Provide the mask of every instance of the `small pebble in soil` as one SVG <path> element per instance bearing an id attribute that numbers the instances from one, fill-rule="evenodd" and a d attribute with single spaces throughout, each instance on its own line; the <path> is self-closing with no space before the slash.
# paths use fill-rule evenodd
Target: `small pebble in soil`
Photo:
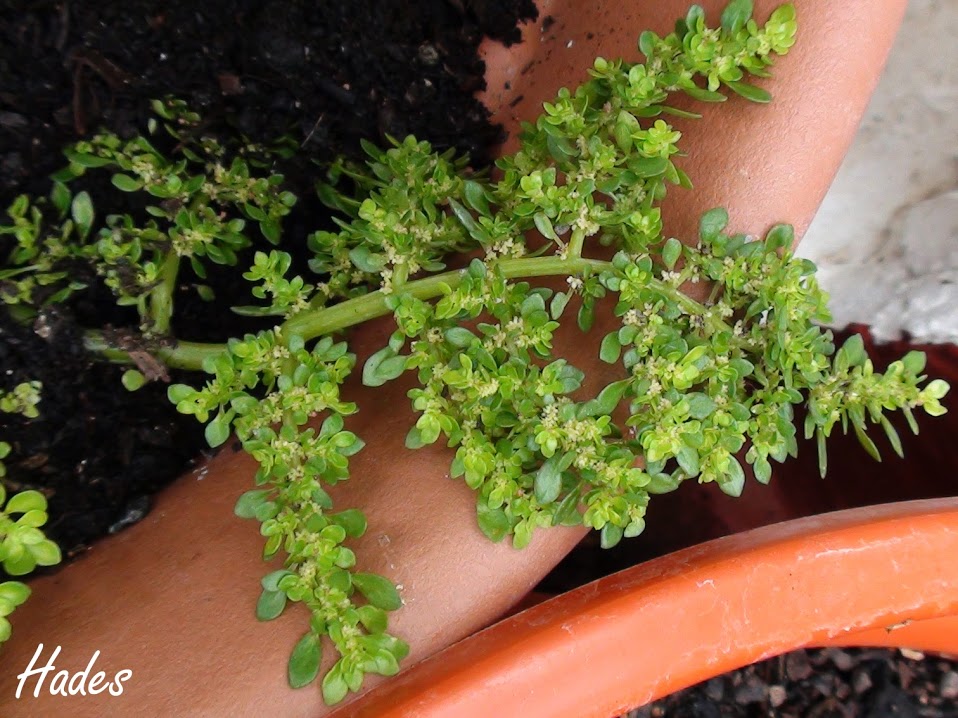
<path id="1" fill-rule="evenodd" d="M 791 653 L 786 657 L 785 666 L 786 673 L 790 679 L 798 681 L 807 679 L 812 674 L 813 670 L 807 655 L 804 651 L 796 651 Z"/>
<path id="2" fill-rule="evenodd" d="M 709 699 L 717 702 L 722 700 L 724 696 L 724 681 L 720 678 L 715 678 L 706 682 L 704 690 L 706 695 Z"/>
<path id="3" fill-rule="evenodd" d="M 828 658 L 837 669 L 844 672 L 851 670 L 854 664 L 854 662 L 849 654 L 841 649 L 831 648 L 826 650 L 826 654 Z"/>
<path id="4" fill-rule="evenodd" d="M 774 708 L 777 708 L 783 705 L 787 699 L 787 692 L 784 686 L 778 685 L 769 686 L 768 696 L 770 705 Z"/>
<path id="5" fill-rule="evenodd" d="M 856 694 L 863 694 L 872 688 L 873 684 L 872 680 L 868 672 L 863 669 L 859 669 L 854 674 L 852 680 L 852 688 Z"/>
<path id="6" fill-rule="evenodd" d="M 734 695 L 736 702 L 742 705 L 746 705 L 763 702 L 766 698 L 768 689 L 766 685 L 756 676 L 750 676 L 748 680 L 742 685 L 736 688 Z"/>
<path id="7" fill-rule="evenodd" d="M 939 692 L 942 698 L 951 699 L 958 698 L 958 672 L 953 671 L 949 671 L 942 676 L 939 687 Z"/>

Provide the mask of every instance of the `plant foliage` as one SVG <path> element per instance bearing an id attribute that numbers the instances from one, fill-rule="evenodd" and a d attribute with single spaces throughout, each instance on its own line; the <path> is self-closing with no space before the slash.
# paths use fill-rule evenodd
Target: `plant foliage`
<path id="1" fill-rule="evenodd" d="M 36 566 L 51 566 L 60 562 L 61 554 L 58 546 L 44 535 L 41 528 L 48 520 L 46 499 L 40 492 L 32 490 L 22 491 L 7 499 L 7 491 L 0 482 L 0 564 L 7 575 L 20 576 L 32 572 Z M 9 392 L 0 392 L 0 411 L 21 415 L 27 418 L 36 418 L 39 414 L 36 407 L 40 400 L 40 383 L 35 381 L 21 383 Z M 20 605 L 26 601 L 30 594 L 30 589 L 21 581 L 10 581 L 0 582 L 0 645 L 9 638 L 12 630 L 8 617 Z M 11 445 L 0 440 L 0 480 L 7 474 L 3 461 L 10 453 Z"/>
<path id="2" fill-rule="evenodd" d="M 219 446 L 234 434 L 259 464 L 254 488 L 238 499 L 236 514 L 260 521 L 266 559 L 283 554 L 285 567 L 265 576 L 255 613 L 261 621 L 278 617 L 290 600 L 305 603 L 313 618 L 288 661 L 290 685 L 306 685 L 318 677 L 325 635 L 339 657 L 322 680 L 323 697 L 332 704 L 361 686 L 365 673 L 394 674 L 409 648 L 388 632 L 388 613 L 402 607 L 402 595 L 388 578 L 357 571 L 350 543 L 367 530 L 362 509 L 334 507 L 328 488 L 349 477 L 349 460 L 364 444 L 345 424 L 358 407 L 340 394 L 357 361 L 338 332 L 390 313 L 396 330 L 361 369 L 363 383 L 376 387 L 412 372 L 417 384 L 408 394 L 418 418 L 405 440 L 410 449 L 441 442 L 451 448 L 451 474 L 476 491 L 478 525 L 489 538 L 526 546 L 537 527 L 584 524 L 600 531 L 604 547 L 641 533 L 650 496 L 676 489 L 683 481 L 715 482 L 727 494 L 741 494 L 748 466 L 761 483 L 797 448 L 794 406 L 806 405 L 805 435 L 818 437 L 824 473 L 824 441 L 839 424 L 877 453 L 867 431 L 876 424 L 901 451 L 888 411 L 943 413 L 944 381 L 923 382 L 923 356 L 914 352 L 877 374 L 856 337 L 837 350 L 822 324 L 830 318 L 811 262 L 792 256 L 793 229 L 780 224 L 758 239 L 727 231 L 729 218 L 722 208 L 704 214 L 697 237 L 665 237 L 660 206 L 669 185 L 692 186 L 677 162 L 681 137 L 666 118 L 696 116 L 668 104 L 675 93 L 706 102 L 724 102 L 723 88 L 757 103 L 771 98 L 746 77 L 766 77 L 774 55 L 784 55 L 796 39 L 795 9 L 785 3 L 760 26 L 748 0 L 732 0 L 713 29 L 697 5 L 663 38 L 646 31 L 638 41 L 645 62 L 596 59 L 590 80 L 573 91 L 562 89 L 534 124 L 523 125 L 520 151 L 499 161 L 496 180 L 470 170 L 467 161 L 409 137 L 385 151 L 368 144 L 366 166 L 337 162 L 319 188 L 320 197 L 340 214 L 339 229 L 308 236 L 313 277 L 290 276 L 291 256 L 275 247 L 255 251 L 246 277 L 259 304 L 236 311 L 276 317 L 275 327 L 218 345 L 180 342 L 169 335 L 173 291 L 183 260 L 202 278 L 206 262 L 234 265 L 253 242 L 250 226 L 274 245 L 281 240 L 281 220 L 295 201 L 265 162 L 250 162 L 197 133 L 197 118 L 175 101 L 156 104 L 167 130 L 183 140 L 169 158 L 142 137 L 124 142 L 109 134 L 75 145 L 46 205 L 20 197 L 9 211 L 14 244 L 0 277 L 3 299 L 22 308 L 62 301 L 81 288 L 64 269 L 66 259 L 90 262 L 121 303 L 136 307 L 142 332 L 163 338 L 155 357 L 170 366 L 205 370 L 211 377 L 204 386 L 172 385 L 168 395 L 179 411 L 203 421 L 210 446 Z M 615 328 L 593 338 L 598 355 L 618 377 L 592 396 L 582 398 L 583 372 L 552 352 L 556 330 L 570 320 L 589 333 L 603 297 L 614 299 Z M 89 170 L 108 170 L 119 190 L 152 196 L 145 220 L 126 215 L 98 216 L 88 194 L 71 194 L 69 180 Z M 115 360 L 124 352 L 93 331 L 87 345 Z M 567 277 L 561 292 L 535 285 L 541 277 Z M 682 292 L 695 284 L 709 288 L 702 302 Z M 133 390 L 145 379 L 132 369 L 123 380 Z"/>

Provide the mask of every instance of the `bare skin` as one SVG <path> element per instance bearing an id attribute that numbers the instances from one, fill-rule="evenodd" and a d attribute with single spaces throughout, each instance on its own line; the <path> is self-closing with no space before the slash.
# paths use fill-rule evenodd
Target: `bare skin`
<path id="1" fill-rule="evenodd" d="M 58 574 L 33 582 L 34 596 L 14 615 L 14 637 L 3 647 L 0 677 L 0 713 L 8 717 L 48 715 L 201 716 L 251 715 L 318 716 L 328 713 L 317 689 L 290 690 L 284 670 L 290 649 L 305 629 L 305 612 L 295 607 L 275 622 L 257 623 L 253 615 L 261 576 L 272 568 L 260 561 L 261 541 L 255 523 L 237 520 L 231 512 L 237 496 L 252 485 L 252 460 L 229 449 L 164 492 L 150 516 L 127 532 L 103 542 Z M 798 0 L 800 43 L 776 64 L 772 105 L 759 107 L 735 100 L 702 109 L 704 120 L 679 123 L 688 157 L 681 164 L 697 185 L 692 192 L 673 191 L 666 202 L 667 233 L 681 238 L 692 238 L 700 213 L 717 205 L 729 207 L 734 228 L 757 233 L 782 220 L 794 223 L 799 236 L 808 225 L 849 144 L 882 67 L 905 6 L 905 0 L 849 0 L 840 4 Z M 346 394 L 362 408 L 349 427 L 367 440 L 367 447 L 352 459 L 352 480 L 334 490 L 338 507 L 363 506 L 371 528 L 355 548 L 362 569 L 384 573 L 401 585 L 405 606 L 391 618 L 391 630 L 412 645 L 408 665 L 489 624 L 515 603 L 583 537 L 582 529 L 541 530 L 525 551 L 489 542 L 475 526 L 475 496 L 460 482 L 447 479 L 450 451 L 435 447 L 409 453 L 402 444 L 413 417 L 405 394 L 410 384 L 401 380 L 373 391 L 352 380 Z M 580 82 L 594 55 L 636 57 L 635 38 L 646 27 L 664 34 L 687 8 L 688 0 L 630 4 L 589 2 L 572 14 L 569 0 L 540 2 L 541 16 L 556 16 L 555 41 L 531 42 L 508 51 L 491 47 L 488 101 L 511 133 L 520 119 L 532 119 L 560 85 Z M 16 699 L 17 674 L 28 666 L 40 642 L 45 646 L 37 664 L 45 664 L 55 646 L 63 646 L 55 667 L 75 672 L 85 668 L 96 650 L 101 652 L 91 673 L 133 670 L 121 696 L 50 696 L 50 674 L 39 698 L 32 697 L 36 680 L 26 681 L 21 699 Z M 597 361 L 597 340 L 583 340 L 575 328 L 566 328 L 556 342 L 557 353 L 605 383 L 613 370 Z M 391 322 L 382 319 L 356 331 L 350 343 L 360 362 L 386 342 Z M 755 14 L 763 18 L 779 3 L 758 0 Z M 702 3 L 714 18 L 724 2 L 707 0 Z M 523 75 L 516 70 L 551 54 L 550 65 L 535 64 Z M 529 39 L 540 37 L 538 25 L 527 29 Z"/>

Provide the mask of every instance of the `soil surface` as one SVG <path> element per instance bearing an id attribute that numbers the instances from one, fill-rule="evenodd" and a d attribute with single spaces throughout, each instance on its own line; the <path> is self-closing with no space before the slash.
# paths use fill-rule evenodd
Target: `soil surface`
<path id="1" fill-rule="evenodd" d="M 473 94 L 484 85 L 484 66 L 476 51 L 485 35 L 509 43 L 519 39 L 518 23 L 537 14 L 531 0 L 360 0 L 340 4 L 299 0 L 173 0 L 106 0 L 99 2 L 0 0 L 0 208 L 22 192 L 44 196 L 49 190 L 48 175 L 65 165 L 61 148 L 102 127 L 127 137 L 143 131 L 150 116 L 149 100 L 170 95 L 184 99 L 205 118 L 204 131 L 225 140 L 241 135 L 264 145 L 285 134 L 300 147 L 297 157 L 279 168 L 301 201 L 284 225 L 287 237 L 296 238 L 328 225 L 328 212 L 314 197 L 311 184 L 322 172 L 320 165 L 340 155 L 360 157 L 360 138 L 379 142 L 414 134 L 441 149 L 455 147 L 483 165 L 502 134 Z M 41 418 L 28 423 L 0 413 L 0 435 L 14 447 L 8 463 L 12 488 L 41 488 L 50 498 L 49 534 L 71 556 L 105 533 L 116 531 L 146 515 L 152 494 L 179 474 L 204 448 L 201 428 L 192 418 L 179 416 L 165 398 L 165 386 L 153 384 L 132 395 L 119 386 L 120 369 L 95 363 L 81 350 L 78 325 L 131 324 L 131 314 L 117 311 L 109 295 L 85 292 L 67 311 L 43 316 L 35 327 L 16 325 L 0 308 L 0 389 L 28 380 L 42 381 Z M 252 328 L 234 316 L 215 316 L 191 294 L 177 297 L 177 319 L 191 339 L 215 341 Z M 237 271 L 214 272 L 210 283 L 224 306 L 249 303 L 248 289 Z M 103 178 L 89 189 L 98 208 L 121 207 L 126 199 Z M 306 252 L 303 241 L 283 244 L 294 255 Z"/>
<path id="2" fill-rule="evenodd" d="M 895 651 L 884 649 L 829 649 L 792 652 L 713 679 L 628 713 L 627 718 L 824 718 L 956 718 L 958 712 L 958 663 L 911 651 Z"/>

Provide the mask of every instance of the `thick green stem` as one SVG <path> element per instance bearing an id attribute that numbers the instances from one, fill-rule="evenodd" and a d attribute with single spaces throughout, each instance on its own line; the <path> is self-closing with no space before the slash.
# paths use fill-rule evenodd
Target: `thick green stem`
<path id="1" fill-rule="evenodd" d="M 584 245 L 585 233 L 582 229 L 576 229 L 572 233 L 568 247 L 568 256 L 571 258 L 581 258 Z"/>
<path id="2" fill-rule="evenodd" d="M 290 319 L 284 326 L 285 331 L 299 335 L 307 340 L 334 332 L 391 313 L 385 302 L 389 295 L 376 291 L 325 309 L 303 312 Z M 577 274 L 588 268 L 598 272 L 611 266 L 609 262 L 589 259 L 565 259 L 551 255 L 550 257 L 502 260 L 496 265 L 508 279 L 531 277 L 571 275 Z M 403 291 L 423 301 L 441 296 L 445 287 L 456 289 L 466 276 L 466 270 L 454 270 L 411 282 L 405 285 Z"/>
<path id="3" fill-rule="evenodd" d="M 176 345 L 171 347 L 162 347 L 152 353 L 170 368 L 190 370 L 201 370 L 205 359 L 210 356 L 216 356 L 226 350 L 226 344 L 213 344 L 185 341 L 177 341 Z M 90 352 L 95 353 L 108 360 L 120 363 L 132 363 L 129 352 L 118 348 L 109 343 L 102 332 L 91 330 L 84 333 L 84 346 Z"/>
<path id="4" fill-rule="evenodd" d="M 386 303 L 388 295 L 379 290 L 330 307 L 305 311 L 291 318 L 280 327 L 281 334 L 288 337 L 295 334 L 309 340 L 351 327 L 391 313 Z M 611 262 L 584 258 L 550 256 L 544 257 L 501 260 L 497 265 L 507 279 L 515 279 L 550 276 L 576 275 L 589 269 L 596 273 L 611 267 Z M 227 349 L 224 344 L 205 344 L 196 342 L 178 341 L 175 346 L 159 348 L 154 354 L 169 367 L 190 370 L 201 370 L 205 358 L 219 354 Z M 466 276 L 466 269 L 446 272 L 407 283 L 402 290 L 421 300 L 429 300 L 440 296 L 448 289 L 456 289 Z M 90 331 L 85 336 L 85 348 L 113 361 L 130 362 L 128 352 L 110 346 L 101 332 Z M 687 314 L 702 315 L 707 311 L 705 306 L 684 294 L 669 284 L 653 279 L 649 286 L 675 300 Z M 714 329 L 728 328 L 718 317 L 712 317 Z"/>
<path id="5" fill-rule="evenodd" d="M 165 334 L 169 332 L 173 309 L 173 299 L 180 262 L 179 256 L 171 250 L 164 261 L 160 271 L 160 283 L 150 291 L 149 317 L 152 321 L 151 330 L 157 334 Z"/>

